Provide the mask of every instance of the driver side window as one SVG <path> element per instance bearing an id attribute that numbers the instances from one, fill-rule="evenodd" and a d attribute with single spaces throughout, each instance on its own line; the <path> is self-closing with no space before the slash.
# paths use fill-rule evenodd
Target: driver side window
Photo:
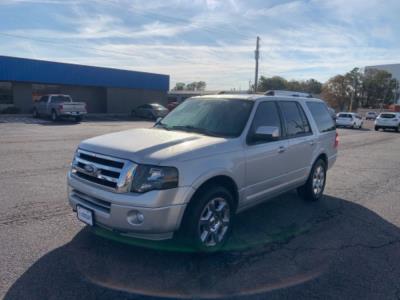
<path id="1" fill-rule="evenodd" d="M 247 144 L 256 144 L 268 142 L 269 141 L 262 141 L 253 139 L 254 134 L 258 127 L 263 126 L 267 126 L 278 127 L 280 136 L 282 133 L 281 122 L 276 102 L 272 101 L 268 101 L 264 102 L 261 102 L 258 106 L 255 114 L 253 120 L 247 139 Z"/>

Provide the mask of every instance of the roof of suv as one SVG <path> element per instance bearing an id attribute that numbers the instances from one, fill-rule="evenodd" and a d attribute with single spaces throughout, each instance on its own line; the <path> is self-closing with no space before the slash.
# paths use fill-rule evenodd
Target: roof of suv
<path id="1" fill-rule="evenodd" d="M 212 95 L 196 96 L 191 98 L 200 99 L 207 99 L 211 98 L 224 99 L 238 99 L 243 100 L 256 101 L 262 99 L 266 100 L 267 99 L 281 100 L 290 99 L 295 99 L 293 100 L 299 99 L 309 101 L 316 101 L 323 102 L 323 100 L 315 98 L 291 96 L 287 96 L 281 95 L 272 96 L 260 94 L 221 94 L 217 95 Z"/>

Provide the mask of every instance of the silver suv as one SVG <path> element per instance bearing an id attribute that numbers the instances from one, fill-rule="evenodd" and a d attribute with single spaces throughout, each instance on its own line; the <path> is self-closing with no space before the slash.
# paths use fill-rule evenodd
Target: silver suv
<path id="1" fill-rule="evenodd" d="M 214 251 L 220 248 L 228 237 L 235 214 L 292 189 L 296 189 L 305 200 L 315 201 L 322 197 L 326 181 L 326 172 L 336 161 L 338 140 L 334 122 L 325 103 L 319 99 L 283 96 L 243 95 L 220 95 L 189 98 L 163 119 L 158 121 L 153 128 L 131 130 L 99 136 L 81 142 L 76 152 L 68 177 L 68 194 L 70 204 L 80 220 L 90 225 L 106 228 L 124 236 L 156 240 L 168 239 L 178 232 L 186 236 L 199 250 Z"/>

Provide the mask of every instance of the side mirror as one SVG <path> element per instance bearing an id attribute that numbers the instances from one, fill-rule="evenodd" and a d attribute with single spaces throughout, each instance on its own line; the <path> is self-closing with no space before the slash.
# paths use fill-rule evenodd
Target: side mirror
<path id="1" fill-rule="evenodd" d="M 257 128 L 253 136 L 253 141 L 270 141 L 277 140 L 280 136 L 280 130 L 278 127 L 272 126 L 261 126 Z"/>

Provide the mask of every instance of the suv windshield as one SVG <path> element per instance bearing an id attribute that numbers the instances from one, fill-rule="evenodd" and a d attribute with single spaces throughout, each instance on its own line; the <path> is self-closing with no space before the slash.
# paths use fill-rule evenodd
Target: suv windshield
<path id="1" fill-rule="evenodd" d="M 204 134 L 213 136 L 230 137 L 236 137 L 241 134 L 250 114 L 253 105 L 253 101 L 234 99 L 200 98 L 202 99 L 188 99 L 180 105 L 163 119 L 156 127 L 161 127 L 170 130 L 179 130 Z"/>

